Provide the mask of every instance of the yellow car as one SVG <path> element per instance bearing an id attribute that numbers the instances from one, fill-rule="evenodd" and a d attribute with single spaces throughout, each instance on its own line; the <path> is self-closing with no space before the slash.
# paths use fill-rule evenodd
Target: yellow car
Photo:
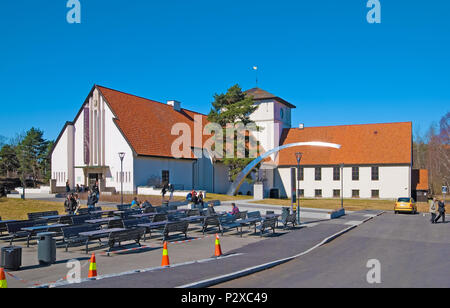
<path id="1" fill-rule="evenodd" d="M 407 212 L 415 214 L 417 213 L 417 206 L 415 200 L 412 198 L 398 198 L 397 202 L 396 202 L 394 210 L 395 214 L 402 212 Z"/>

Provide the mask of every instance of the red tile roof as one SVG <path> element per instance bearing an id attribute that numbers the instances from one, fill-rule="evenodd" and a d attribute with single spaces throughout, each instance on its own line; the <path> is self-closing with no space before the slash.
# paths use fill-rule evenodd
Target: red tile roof
<path id="1" fill-rule="evenodd" d="M 202 114 L 183 109 L 179 111 L 174 110 L 172 106 L 162 103 L 107 88 L 100 86 L 96 86 L 106 100 L 116 117 L 115 122 L 135 152 L 139 155 L 146 156 L 173 157 L 171 151 L 171 147 L 173 143 L 179 136 L 171 135 L 171 130 L 174 124 L 179 123 L 185 123 L 191 128 L 192 141 L 191 146 L 194 147 L 194 116 L 201 116 L 203 127 L 208 123 L 207 116 Z M 206 140 L 212 136 L 207 136 L 202 138 L 202 146 Z M 191 153 L 191 156 L 186 158 L 195 158 Z"/>
<path id="2" fill-rule="evenodd" d="M 318 141 L 336 143 L 342 146 L 340 150 L 329 148 L 309 147 L 296 147 L 287 149 L 280 152 L 278 164 L 287 166 L 296 165 L 295 152 L 303 152 L 302 165 L 338 165 L 342 163 L 349 165 L 380 164 L 411 164 L 412 158 L 412 122 L 404 122 L 402 123 L 370 124 L 364 125 L 352 125 L 321 127 L 313 127 L 301 129 L 286 129 L 283 131 L 280 143 L 284 145 L 297 142 Z"/>
<path id="3" fill-rule="evenodd" d="M 422 190 L 427 191 L 429 190 L 428 177 L 428 170 L 424 169 L 421 169 L 417 170 L 412 170 L 412 186 L 413 190 Z"/>

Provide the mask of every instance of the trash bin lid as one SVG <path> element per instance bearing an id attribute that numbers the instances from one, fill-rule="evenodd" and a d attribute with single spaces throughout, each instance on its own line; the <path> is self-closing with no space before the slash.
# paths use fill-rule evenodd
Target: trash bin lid
<path id="1" fill-rule="evenodd" d="M 23 248 L 20 246 L 4 246 L 6 247 L 2 247 L 1 250 L 4 251 L 11 252 L 15 250 L 20 250 Z"/>
<path id="2" fill-rule="evenodd" d="M 56 232 L 41 232 L 43 233 L 38 233 L 37 236 L 39 237 L 44 236 L 48 236 L 46 235 L 51 236 L 52 236 L 56 234 Z"/>

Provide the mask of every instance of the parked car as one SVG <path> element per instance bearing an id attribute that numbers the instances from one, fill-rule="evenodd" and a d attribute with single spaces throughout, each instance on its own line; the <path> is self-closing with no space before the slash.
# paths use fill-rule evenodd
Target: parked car
<path id="1" fill-rule="evenodd" d="M 402 198 L 398 198 L 397 202 L 396 202 L 394 210 L 395 214 L 402 212 L 407 212 L 415 214 L 417 213 L 417 206 L 415 201 L 413 198 L 409 198 L 403 197 Z"/>

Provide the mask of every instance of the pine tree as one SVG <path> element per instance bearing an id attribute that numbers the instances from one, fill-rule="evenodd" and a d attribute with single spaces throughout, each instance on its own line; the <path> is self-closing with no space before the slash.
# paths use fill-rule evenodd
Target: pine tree
<path id="1" fill-rule="evenodd" d="M 20 165 L 19 170 L 21 180 L 25 189 L 25 182 L 27 177 L 31 175 L 33 180 L 34 187 L 36 187 L 37 180 L 41 174 L 41 165 L 45 157 L 45 153 L 49 142 L 43 139 L 43 133 L 40 129 L 31 128 L 26 134 L 24 138 L 19 142 L 16 148 L 16 152 L 18 160 Z"/>
<path id="2" fill-rule="evenodd" d="M 226 127 L 230 124 L 234 125 L 241 122 L 244 126 L 255 123 L 250 119 L 250 115 L 257 109 L 252 98 L 252 97 L 246 95 L 242 90 L 239 85 L 234 85 L 224 94 L 216 94 L 214 97 L 214 101 L 212 104 L 212 108 L 208 116 L 208 120 L 213 123 L 218 123 L 223 129 L 224 143 L 226 146 Z M 246 144 L 245 149 L 245 158 L 237 158 L 236 154 L 237 152 L 238 140 L 236 131 L 233 141 L 234 152 L 235 154 L 233 158 L 227 157 L 224 153 L 222 162 L 229 167 L 230 180 L 234 181 L 239 173 L 250 163 L 255 159 L 253 158 L 249 158 L 248 142 L 250 137 L 246 136 L 245 140 Z M 250 174 L 246 181 L 251 181 L 251 177 Z M 224 152 L 226 151 L 226 147 L 224 147 Z"/>
<path id="3" fill-rule="evenodd" d="M 1 148 L 0 153 L 0 174 L 7 176 L 5 177 L 10 177 L 12 172 L 16 172 L 19 167 L 19 163 L 17 158 L 15 149 L 13 146 L 6 144 Z"/>

